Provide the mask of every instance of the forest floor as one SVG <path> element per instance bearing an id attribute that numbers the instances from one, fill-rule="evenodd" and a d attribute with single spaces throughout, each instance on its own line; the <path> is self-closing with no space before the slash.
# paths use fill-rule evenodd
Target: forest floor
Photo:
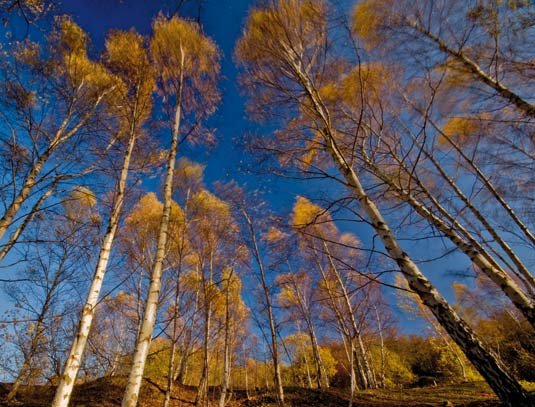
<path id="1" fill-rule="evenodd" d="M 354 398 L 354 407 L 369 407 L 406 406 L 416 407 L 447 406 L 483 407 L 496 407 L 501 405 L 494 394 L 484 382 L 396 390 L 390 389 L 373 390 L 357 392 Z M 76 386 L 70 405 L 74 407 L 105 407 L 120 406 L 126 378 L 104 378 Z M 342 391 L 334 390 L 319 391 L 313 389 L 290 388 L 285 389 L 286 405 L 304 407 L 347 407 L 349 398 L 348 394 Z M 56 389 L 52 386 L 22 386 L 17 405 L 29 407 L 42 407 L 49 406 Z M 227 407 L 247 407 L 276 406 L 275 394 L 259 393 L 251 393 L 248 400 L 244 391 L 234 391 Z M 157 407 L 162 406 L 164 382 L 144 381 L 138 407 Z M 176 387 L 171 398 L 171 407 L 191 406 L 195 397 L 195 387 Z M 5 400 L 10 384 L 0 384 L 0 400 Z M 210 392 L 214 402 L 209 405 L 216 405 L 217 391 Z M 535 387 L 530 386 L 529 390 L 534 391 Z"/>

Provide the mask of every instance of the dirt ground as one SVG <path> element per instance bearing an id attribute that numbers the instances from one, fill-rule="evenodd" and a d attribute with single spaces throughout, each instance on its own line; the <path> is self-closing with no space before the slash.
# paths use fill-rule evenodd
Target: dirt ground
<path id="1" fill-rule="evenodd" d="M 359 391 L 354 398 L 354 406 L 361 407 L 409 406 L 413 407 L 450 406 L 483 407 L 501 406 L 496 397 L 485 383 L 463 383 L 465 384 L 408 389 Z M 103 407 L 120 406 L 126 378 L 104 378 L 76 386 L 71 403 L 71 407 Z M 312 389 L 288 388 L 285 392 L 287 406 L 317 407 L 347 407 L 349 399 L 348 393 L 334 389 L 322 391 Z M 18 401 L 18 406 L 37 407 L 49 406 L 55 391 L 54 386 L 22 386 Z M 250 392 L 248 399 L 244 390 L 234 390 L 227 405 L 231 407 L 246 407 L 276 406 L 275 394 Z M 139 407 L 158 407 L 162 405 L 163 397 L 163 380 L 161 383 L 145 379 L 139 401 Z M 192 406 L 195 396 L 195 387 L 176 387 L 172 395 L 171 407 Z M 4 400 L 10 386 L 9 384 L 0 384 L 0 400 Z M 217 389 L 210 389 L 211 405 L 216 405 L 217 397 Z"/>

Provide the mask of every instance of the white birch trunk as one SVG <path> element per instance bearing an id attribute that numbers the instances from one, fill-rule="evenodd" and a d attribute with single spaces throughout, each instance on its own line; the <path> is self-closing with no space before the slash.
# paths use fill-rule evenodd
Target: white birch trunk
<path id="1" fill-rule="evenodd" d="M 95 271 L 86 302 L 82 310 L 82 314 L 76 335 L 74 339 L 57 388 L 51 407 L 67 407 L 72 393 L 73 388 L 81 363 L 83 355 L 90 331 L 106 271 L 113 243 L 116 233 L 124 201 L 130 162 L 136 139 L 135 130 L 132 125 L 129 142 L 124 158 L 120 176 L 116 191 L 115 200 L 110 216 L 107 229 L 100 251 Z"/>
<path id="2" fill-rule="evenodd" d="M 244 210 L 241 211 L 249 227 L 250 235 L 253 245 L 253 253 L 256 261 L 259 267 L 261 278 L 268 316 L 271 338 L 271 349 L 274 368 L 274 379 L 277 395 L 279 405 L 284 405 L 284 390 L 283 390 L 278 352 L 276 336 L 276 331 L 271 302 L 269 289 L 266 280 L 264 266 L 260 254 L 252 221 Z"/>
<path id="3" fill-rule="evenodd" d="M 177 152 L 181 113 L 181 91 L 178 92 L 177 101 L 173 126 L 171 145 L 169 151 L 167 169 L 164 187 L 164 204 L 162 216 L 160 224 L 156 255 L 154 261 L 142 325 L 138 336 L 132 365 L 122 402 L 122 407 L 136 407 L 142 382 L 144 369 L 152 338 L 153 331 L 156 320 L 158 302 L 161 285 L 161 277 L 163 269 L 163 264 L 167 243 L 169 222 L 171 213 L 173 180 Z M 184 55 L 182 52 L 182 68 L 184 63 Z M 182 77 L 179 82 L 182 84 Z"/>

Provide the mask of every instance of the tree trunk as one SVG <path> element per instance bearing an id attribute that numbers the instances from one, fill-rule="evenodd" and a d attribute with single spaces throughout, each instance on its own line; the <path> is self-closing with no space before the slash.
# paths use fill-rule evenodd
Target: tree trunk
<path id="1" fill-rule="evenodd" d="M 354 345 L 352 341 L 351 340 L 349 341 L 350 345 L 350 356 L 349 360 L 350 366 L 350 396 L 348 404 L 349 407 L 352 407 L 354 396 L 356 389 L 356 374 L 355 369 L 356 369 L 354 357 Z"/>
<path id="2" fill-rule="evenodd" d="M 279 405 L 284 405 L 284 394 L 281 377 L 278 353 L 277 344 L 275 323 L 274 320 L 269 288 L 265 276 L 265 272 L 262 260 L 260 254 L 252 221 L 244 210 L 241 211 L 249 227 L 250 236 L 253 244 L 253 253 L 256 261 L 259 267 L 260 274 L 266 305 L 266 311 L 267 309 L 271 338 L 271 350 L 274 368 L 274 380 L 277 392 L 278 401 Z"/>
<path id="3" fill-rule="evenodd" d="M 335 264 L 326 241 L 322 238 L 323 247 L 340 288 L 346 309 L 347 315 L 349 316 L 353 332 L 351 336 L 353 341 L 357 339 L 358 346 L 357 350 L 360 357 L 355 358 L 362 377 L 362 384 L 363 388 L 374 388 L 375 386 L 373 376 L 367 357 L 365 348 L 362 341 L 359 327 L 355 319 L 353 308 L 345 285 L 341 277 Z"/>
<path id="4" fill-rule="evenodd" d="M 244 368 L 244 377 L 245 385 L 246 399 L 249 400 L 250 398 L 249 388 L 248 373 L 247 359 L 245 357 Z"/>
<path id="5" fill-rule="evenodd" d="M 442 217 L 437 216 L 428 208 L 408 191 L 399 186 L 385 174 L 365 156 L 366 163 L 378 177 L 395 191 L 400 199 L 407 203 L 421 216 L 437 227 L 454 244 L 469 257 L 474 264 L 499 287 L 502 291 L 524 315 L 531 325 L 535 327 L 535 304 L 529 297 L 506 272 L 502 270 L 496 262 L 472 236 L 458 221 L 455 217 L 448 212 L 432 195 L 418 179 L 413 180 L 420 187 L 433 204 Z M 452 226 L 448 225 L 443 219 L 450 219 Z M 468 240 L 467 242 L 457 231 L 458 229 Z"/>
<path id="6" fill-rule="evenodd" d="M 323 389 L 324 384 L 327 389 L 329 387 L 328 383 L 328 379 L 326 376 L 325 371 L 320 352 L 314 327 L 310 318 L 310 315 L 307 315 L 306 318 L 307 328 L 311 343 L 314 358 L 316 365 L 316 375 L 317 385 L 319 389 Z"/>
<path id="7" fill-rule="evenodd" d="M 491 181 L 476 164 L 470 157 L 468 157 L 458 144 L 453 139 L 443 132 L 441 128 L 436 125 L 431 119 L 430 121 L 431 124 L 435 129 L 459 154 L 472 169 L 485 186 L 491 195 L 509 215 L 513 221 L 523 233 L 531 244 L 533 246 L 535 246 L 535 235 L 520 218 L 518 215 L 508 203 L 501 195 Z M 421 115 L 422 112 L 418 111 Z"/>
<path id="8" fill-rule="evenodd" d="M 350 367 L 350 397 L 349 406 L 352 407 L 353 398 L 356 388 L 356 379 L 354 347 L 353 341 L 344 321 L 342 314 L 337 305 L 335 299 L 336 295 L 333 293 L 329 283 L 324 269 L 317 257 L 317 250 L 314 246 L 313 250 L 316 264 L 319 270 L 328 293 L 329 300 L 332 309 L 335 314 L 337 322 L 344 344 Z M 350 350 L 348 353 L 347 344 L 350 344 Z M 331 264 L 332 266 L 332 259 L 329 259 Z M 333 272 L 337 272 L 334 269 Z"/>
<path id="9" fill-rule="evenodd" d="M 178 146 L 178 142 L 181 114 L 181 91 L 179 91 L 177 98 L 177 103 L 175 113 L 172 136 L 172 140 L 169 152 L 166 177 L 164 187 L 164 206 L 159 231 L 156 254 L 151 275 L 151 279 L 141 328 L 138 337 L 131 370 L 122 402 L 122 407 L 136 407 L 143 376 L 144 369 L 152 338 L 153 329 L 156 321 L 157 309 L 161 284 L 161 278 L 164 258 L 167 244 L 168 232 L 168 228 L 170 220 L 172 200 L 173 177 Z M 184 55 L 182 52 L 182 67 L 184 63 Z M 182 78 L 180 82 L 182 87 Z"/>
<path id="10" fill-rule="evenodd" d="M 173 388 L 174 380 L 176 352 L 177 338 L 177 332 L 178 326 L 177 321 L 179 313 L 180 287 L 181 260 L 180 258 L 179 265 L 179 269 L 177 273 L 177 278 L 176 283 L 174 303 L 173 310 L 173 326 L 171 342 L 169 364 L 168 362 L 168 367 L 167 384 L 164 399 L 163 407 L 168 407 L 170 400 Z"/>
<path id="11" fill-rule="evenodd" d="M 381 388 L 385 388 L 385 350 L 383 334 L 383 329 L 380 317 L 376 306 L 374 304 L 374 309 L 377 323 L 380 341 L 381 366 L 380 381 L 380 386 Z"/>
<path id="12" fill-rule="evenodd" d="M 451 48 L 441 39 L 425 28 L 413 21 L 408 21 L 409 25 L 415 30 L 425 36 L 430 40 L 436 43 L 439 49 L 460 63 L 480 81 L 494 90 L 501 97 L 509 102 L 529 117 L 535 118 L 535 106 L 528 102 L 505 86 L 500 82 L 492 77 L 484 71 L 480 66 L 461 51 L 457 51 Z"/>
<path id="13" fill-rule="evenodd" d="M 455 193 L 461 200 L 471 211 L 476 218 L 484 227 L 516 266 L 518 271 L 516 274 L 524 283 L 529 293 L 533 298 L 533 291 L 535 288 L 535 278 L 533 277 L 528 269 L 505 240 L 503 240 L 499 233 L 473 203 L 463 192 L 455 182 L 446 172 L 446 171 L 433 155 L 426 150 L 424 146 L 420 145 L 417 141 L 416 138 L 411 136 L 412 140 L 432 163 L 434 167 L 438 170 L 443 179 L 449 184 Z"/>
<path id="14" fill-rule="evenodd" d="M 69 121 L 72 119 L 72 112 L 69 112 L 57 130 L 44 152 L 39 157 L 33 166 L 25 179 L 19 192 L 13 199 L 0 220 L 0 240 L 2 238 L 24 203 L 30 195 L 33 189 L 39 182 L 37 178 L 55 150 L 75 135 L 81 127 L 85 125 L 103 99 L 104 95 L 103 93 L 96 101 L 92 109 L 82 117 L 76 125 L 66 132 Z"/>
<path id="15" fill-rule="evenodd" d="M 38 318 L 35 329 L 35 333 L 32 337 L 29 351 L 25 357 L 23 364 L 16 379 L 11 388 L 6 398 L 7 405 L 14 403 L 16 397 L 19 389 L 28 375 L 31 373 L 32 362 L 36 354 L 44 329 L 43 323 L 46 312 L 47 313 L 50 300 L 51 300 L 51 295 L 47 299 L 42 311 Z M 55 280 L 56 284 L 58 282 L 56 278 Z"/>
<path id="16" fill-rule="evenodd" d="M 13 402 L 22 383 L 31 369 L 33 360 L 38 351 L 38 347 L 45 330 L 44 322 L 47 315 L 56 292 L 56 290 L 61 282 L 62 270 L 60 267 L 56 272 L 47 292 L 45 299 L 35 323 L 35 332 L 31 338 L 30 347 L 26 355 L 20 371 L 11 389 L 6 398 L 6 400 L 9 404 Z"/>
<path id="17" fill-rule="evenodd" d="M 135 145 L 136 138 L 134 125 L 132 126 L 130 134 L 129 143 L 124 157 L 119 180 L 116 188 L 115 201 L 108 222 L 107 230 L 101 247 L 95 271 L 86 302 L 83 308 L 81 317 L 77 332 L 72 344 L 51 407 L 67 407 L 70 399 L 75 381 L 78 373 L 93 320 L 96 306 L 97 306 L 112 247 L 119 221 L 125 197 L 127 180 L 132 153 Z"/>
<path id="18" fill-rule="evenodd" d="M 32 220 L 39 210 L 41 206 L 53 193 L 60 178 L 56 178 L 52 184 L 47 190 L 36 202 L 33 206 L 29 214 L 25 216 L 23 221 L 11 235 L 8 241 L 2 248 L 0 252 L 0 261 L 2 260 L 16 243 L 21 235 Z"/>
<path id="19" fill-rule="evenodd" d="M 225 308 L 224 349 L 224 364 L 223 381 L 221 385 L 220 398 L 219 403 L 219 407 L 224 407 L 226 402 L 227 392 L 229 387 L 230 381 L 230 325 L 231 321 L 230 310 L 230 287 L 232 275 L 232 271 L 228 277 L 226 291 L 225 304 Z"/>
<path id="20" fill-rule="evenodd" d="M 211 325 L 212 309 L 211 311 L 212 298 L 207 296 L 213 283 L 212 277 L 213 269 L 213 253 L 211 253 L 209 263 L 209 278 L 207 282 L 202 270 L 202 280 L 204 295 L 204 332 L 203 355 L 203 366 L 201 378 L 198 386 L 195 404 L 198 407 L 202 403 L 207 406 L 208 404 L 209 368 L 209 338 L 211 329 Z"/>

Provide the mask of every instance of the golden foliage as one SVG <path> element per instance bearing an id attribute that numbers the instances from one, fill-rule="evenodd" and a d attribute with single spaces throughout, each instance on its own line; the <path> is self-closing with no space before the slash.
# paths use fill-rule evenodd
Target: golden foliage
<path id="1" fill-rule="evenodd" d="M 64 77 L 68 85 L 72 88 L 83 94 L 80 99 L 90 103 L 94 102 L 106 94 L 113 99 L 118 94 L 124 93 L 124 86 L 122 82 L 119 78 L 112 74 L 101 64 L 91 61 L 87 54 L 88 37 L 86 33 L 75 23 L 67 16 L 56 17 L 56 26 L 50 37 L 50 42 L 55 59 L 52 61 L 51 66 L 56 75 Z M 113 90 L 116 92 L 113 96 L 108 94 Z"/>
<path id="2" fill-rule="evenodd" d="M 296 228 L 301 228 L 309 226 L 318 222 L 331 220 L 329 216 L 324 209 L 314 204 L 306 198 L 301 196 L 298 196 L 294 205 L 293 210 L 291 222 L 292 226 Z"/>
<path id="3" fill-rule="evenodd" d="M 393 88 L 393 79 L 400 74 L 398 67 L 395 73 L 393 68 L 387 66 L 379 62 L 368 62 L 359 64 L 337 82 L 332 82 L 325 85 L 320 89 L 320 94 L 325 101 L 335 104 L 342 102 L 348 106 L 353 110 L 363 108 L 362 103 L 375 105 L 380 103 L 387 96 L 392 94 Z"/>
<path id="4" fill-rule="evenodd" d="M 134 31 L 112 31 L 106 39 L 104 59 L 107 68 L 121 79 L 126 85 L 126 100 L 118 104 L 118 108 L 119 114 L 128 118 L 124 125 L 128 128 L 133 120 L 138 126 L 149 117 L 152 106 L 152 94 L 155 89 L 155 82 L 152 67 L 150 63 L 148 53 L 144 43 L 144 37 Z"/>
<path id="5" fill-rule="evenodd" d="M 153 35 L 150 46 L 151 53 L 155 67 L 165 83 L 174 85 L 176 91 L 182 78 L 189 77 L 216 76 L 219 70 L 219 52 L 214 42 L 203 34 L 198 24 L 174 16 L 168 19 L 163 16 L 158 16 L 153 23 Z"/>
<path id="6" fill-rule="evenodd" d="M 6 98 L 10 100 L 15 106 L 18 111 L 24 111 L 31 108 L 35 105 L 36 99 L 35 92 L 27 89 L 18 82 L 9 81 L 5 81 L 3 88 L 4 93 Z"/>
<path id="7" fill-rule="evenodd" d="M 324 150 L 322 144 L 323 137 L 320 132 L 315 132 L 313 138 L 309 141 L 307 141 L 304 154 L 301 158 L 300 167 L 305 170 L 310 168 L 318 159 L 320 152 Z"/>
<path id="8" fill-rule="evenodd" d="M 112 31 L 107 37 L 105 45 L 106 48 L 104 58 L 108 67 L 113 71 L 121 74 L 125 82 L 129 82 L 133 85 L 144 85 L 144 82 L 152 83 L 151 78 L 146 76 L 146 73 L 149 69 L 150 64 L 147 52 L 144 45 L 144 37 L 134 31 Z"/>
<path id="9" fill-rule="evenodd" d="M 361 243 L 357 236 L 351 233 L 343 233 L 339 238 L 339 240 L 340 244 L 353 248 L 357 248 L 361 246 Z"/>
<path id="10" fill-rule="evenodd" d="M 273 226 L 270 226 L 267 232 L 263 235 L 263 239 L 269 242 L 274 243 L 278 242 L 287 237 L 287 234 L 281 230 Z"/>
<path id="11" fill-rule="evenodd" d="M 200 246 L 207 248 L 215 249 L 217 245 L 224 243 L 229 243 L 234 233 L 237 233 L 238 228 L 232 216 L 230 205 L 206 190 L 202 189 L 193 194 L 191 198 L 188 202 L 188 207 L 191 211 L 192 216 L 195 220 L 192 224 L 194 229 L 193 233 L 197 236 L 195 239 Z"/>
<path id="12" fill-rule="evenodd" d="M 38 43 L 30 41 L 24 41 L 26 42 L 17 43 L 14 49 L 13 54 L 15 60 L 19 63 L 27 65 L 31 67 L 35 67 L 39 65 L 41 59 L 40 54 L 40 47 Z"/>
<path id="13" fill-rule="evenodd" d="M 202 188 L 203 183 L 204 173 L 205 166 L 190 160 L 186 158 L 182 157 L 178 162 L 176 167 L 175 174 L 175 183 L 181 190 L 186 191 L 195 191 L 200 188 Z"/>
<path id="14" fill-rule="evenodd" d="M 58 16 L 55 21 L 56 27 L 52 34 L 51 40 L 54 51 L 58 52 L 66 57 L 73 54 L 87 57 L 87 52 L 88 36 L 69 16 Z"/>
<path id="15" fill-rule="evenodd" d="M 458 117 L 453 117 L 447 121 L 442 130 L 443 134 L 445 134 L 440 136 L 438 140 L 440 144 L 446 144 L 447 141 L 444 135 L 453 140 L 456 144 L 457 143 L 461 145 L 466 143 L 470 141 L 475 134 L 480 130 L 480 126 L 476 118 Z"/>
<path id="16" fill-rule="evenodd" d="M 24 0 L 23 2 L 27 9 L 31 11 L 34 15 L 37 15 L 43 13 L 45 9 L 45 5 L 44 0 Z"/>
<path id="17" fill-rule="evenodd" d="M 306 47 L 321 41 L 326 30 L 325 11 L 325 6 L 322 1 L 310 0 L 305 1 L 297 0 L 280 0 L 270 6 L 253 10 L 249 16 L 246 25 L 247 29 L 237 45 L 237 54 L 243 61 L 259 63 L 277 63 L 276 52 L 282 52 L 291 58 L 300 58 Z"/>
<path id="18" fill-rule="evenodd" d="M 381 40 L 378 34 L 381 23 L 381 17 L 378 12 L 378 2 L 374 0 L 365 0 L 357 4 L 354 10 L 353 25 L 353 31 L 369 45 L 374 46 L 378 45 Z"/>
<path id="19" fill-rule="evenodd" d="M 229 218 L 231 214 L 230 207 L 228 203 L 220 199 L 208 191 L 204 189 L 202 189 L 193 196 L 191 200 L 191 204 L 192 210 L 202 214 L 206 215 L 210 214 L 211 218 L 210 221 L 214 221 L 217 218 Z"/>
<path id="20" fill-rule="evenodd" d="M 126 232 L 130 237 L 128 240 L 136 249 L 141 250 L 146 247 L 155 242 L 159 231 L 159 227 L 163 211 L 163 205 L 158 199 L 155 194 L 151 192 L 143 196 L 128 215 L 126 218 Z M 168 246 L 169 250 L 175 250 L 179 243 L 184 221 L 184 214 L 181 208 L 176 202 L 172 202 L 171 209 L 169 235 L 173 237 L 169 242 Z"/>
<path id="21" fill-rule="evenodd" d="M 67 217 L 72 220 L 84 222 L 89 221 L 95 224 L 99 224 L 100 218 L 96 209 L 97 200 L 95 194 L 88 188 L 81 186 L 76 186 L 71 191 L 67 200 L 62 203 Z"/>
<path id="22" fill-rule="evenodd" d="M 298 300 L 297 294 L 293 288 L 286 285 L 282 287 L 280 292 L 277 297 L 279 305 L 282 307 L 290 307 L 294 306 L 299 303 L 299 298 Z"/>
<path id="23" fill-rule="evenodd" d="M 70 195 L 70 199 L 78 202 L 79 204 L 90 208 L 95 206 L 97 202 L 95 194 L 89 189 L 81 186 L 77 186 L 71 191 Z"/>

